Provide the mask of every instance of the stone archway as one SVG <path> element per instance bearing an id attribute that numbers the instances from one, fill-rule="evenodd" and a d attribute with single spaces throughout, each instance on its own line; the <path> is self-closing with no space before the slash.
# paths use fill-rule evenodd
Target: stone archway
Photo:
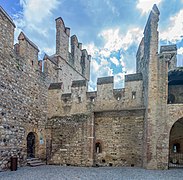
<path id="1" fill-rule="evenodd" d="M 35 158 L 36 143 L 36 135 L 32 132 L 30 132 L 27 136 L 27 158 Z"/>
<path id="2" fill-rule="evenodd" d="M 169 142 L 169 167 L 183 167 L 183 118 L 177 120 L 173 125 L 170 131 Z"/>

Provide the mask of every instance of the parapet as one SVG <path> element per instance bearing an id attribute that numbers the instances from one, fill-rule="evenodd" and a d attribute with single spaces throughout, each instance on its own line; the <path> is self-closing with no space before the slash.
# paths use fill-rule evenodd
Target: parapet
<path id="1" fill-rule="evenodd" d="M 177 47 L 174 43 L 174 45 L 169 45 L 161 46 L 160 49 L 160 53 L 166 53 L 177 52 Z"/>
<path id="2" fill-rule="evenodd" d="M 132 81 L 139 81 L 143 80 L 143 78 L 142 73 L 135 73 L 137 74 L 133 74 L 125 75 L 125 82 Z"/>
<path id="3" fill-rule="evenodd" d="M 0 6 L 0 13 L 2 13 L 9 21 L 13 26 L 15 29 L 16 27 L 11 17 L 6 13 L 4 9 Z"/>
<path id="4" fill-rule="evenodd" d="M 60 17 L 59 17 L 55 19 L 56 23 L 56 28 L 60 28 L 60 27 L 64 30 L 68 37 L 69 36 L 70 38 L 70 28 L 66 27 L 65 26 L 63 19 Z"/>
<path id="5" fill-rule="evenodd" d="M 24 41 L 25 40 L 34 48 L 39 52 L 39 50 L 37 46 L 26 36 L 23 32 L 21 32 L 18 37 L 19 42 L 20 40 Z"/>
<path id="6" fill-rule="evenodd" d="M 14 40 L 14 31 L 15 25 L 13 21 L 10 16 L 6 13 L 4 9 L 0 6 L 0 29 L 1 27 L 0 34 L 0 52 L 5 53 L 9 52 L 13 50 Z"/>
<path id="7" fill-rule="evenodd" d="M 72 86 L 70 87 L 80 87 L 87 86 L 87 84 L 86 80 L 77 80 L 72 82 Z"/>
<path id="8" fill-rule="evenodd" d="M 47 59 L 51 62 L 56 65 L 58 65 L 58 63 L 55 59 L 53 54 L 53 56 L 49 56 L 46 54 L 45 53 L 43 60 L 47 60 Z"/>
<path id="9" fill-rule="evenodd" d="M 110 84 L 114 82 L 114 77 L 112 76 L 108 76 L 110 77 L 106 77 L 98 78 L 97 81 L 97 85 L 108 84 Z"/>

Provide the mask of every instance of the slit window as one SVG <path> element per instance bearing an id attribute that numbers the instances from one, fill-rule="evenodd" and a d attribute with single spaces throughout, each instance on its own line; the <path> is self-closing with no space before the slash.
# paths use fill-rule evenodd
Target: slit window
<path id="1" fill-rule="evenodd" d="M 98 154 L 102 152 L 102 150 L 101 143 L 99 142 L 97 142 L 95 146 L 96 150 L 97 155 Z"/>
<path id="2" fill-rule="evenodd" d="M 176 153 L 180 153 L 180 144 L 178 143 L 174 144 L 173 145 L 173 152 Z"/>
<path id="3" fill-rule="evenodd" d="M 136 92 L 134 90 L 132 93 L 132 99 L 136 99 Z"/>

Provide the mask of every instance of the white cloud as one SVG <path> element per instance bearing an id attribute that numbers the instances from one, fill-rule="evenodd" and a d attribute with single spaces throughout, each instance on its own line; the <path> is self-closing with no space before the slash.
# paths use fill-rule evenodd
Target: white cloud
<path id="1" fill-rule="evenodd" d="M 111 62 L 117 66 L 119 65 L 119 62 L 117 58 L 116 57 L 112 57 L 111 59 L 110 57 Z"/>
<path id="2" fill-rule="evenodd" d="M 142 11 L 142 15 L 143 14 L 150 12 L 148 11 L 151 10 L 154 4 L 158 5 L 159 4 L 163 1 L 161 0 L 138 0 L 138 3 L 136 7 Z"/>
<path id="3" fill-rule="evenodd" d="M 125 77 L 124 73 L 117 73 L 119 74 L 115 74 L 114 77 L 114 88 L 121 88 L 124 84 L 124 75 Z"/>
<path id="4" fill-rule="evenodd" d="M 162 40 L 171 41 L 169 42 L 175 43 L 181 40 L 182 38 L 183 40 L 183 10 L 180 10 L 176 15 L 170 18 L 170 23 L 169 28 L 164 31 L 160 34 L 160 39 Z"/>
<path id="5" fill-rule="evenodd" d="M 93 90 L 95 90 L 97 79 L 99 77 L 110 76 L 114 75 L 115 87 L 119 88 L 119 87 L 123 86 L 123 82 L 124 74 L 127 72 L 132 72 L 132 70 L 129 70 L 126 66 L 126 64 L 131 65 L 129 62 L 127 63 L 124 62 L 131 61 L 131 59 L 125 59 L 122 53 L 123 51 L 126 55 L 126 53 L 131 45 L 138 45 L 143 35 L 143 31 L 139 28 L 133 28 L 129 29 L 125 35 L 121 34 L 119 28 L 116 29 L 109 29 L 101 31 L 101 32 L 98 37 L 102 37 L 104 40 L 104 46 L 101 48 L 97 48 L 93 42 L 84 46 L 87 50 L 89 52 L 87 53 L 92 55 L 91 66 L 91 72 L 90 91 L 93 87 Z M 119 66 L 116 68 L 121 68 L 121 73 L 115 74 L 114 74 L 113 70 L 110 66 L 109 68 L 110 63 L 111 62 L 117 66 Z M 116 53 L 120 53 L 120 59 L 118 60 L 115 55 Z M 131 56 L 128 55 L 128 58 L 131 58 Z"/>
<path id="6" fill-rule="evenodd" d="M 17 37 L 22 30 L 30 39 L 32 41 L 40 48 L 40 52 L 42 53 L 44 51 L 49 54 L 55 52 L 55 45 L 52 44 L 50 48 L 50 42 L 54 42 L 55 38 L 55 35 L 53 35 L 55 31 L 55 23 L 53 19 L 54 19 L 53 10 L 57 9 L 61 1 L 57 0 L 52 0 L 51 4 L 49 0 L 20 0 L 19 2 L 23 9 L 22 12 L 18 12 L 17 14 L 14 14 L 13 18 L 17 28 L 15 30 L 15 41 L 17 41 Z"/>
<path id="7" fill-rule="evenodd" d="M 183 55 L 183 47 L 182 47 L 177 50 L 177 54 L 179 54 Z"/>
<path id="8" fill-rule="evenodd" d="M 115 28 L 117 29 L 110 29 L 104 30 L 98 35 L 101 37 L 105 40 L 105 43 L 104 47 L 106 50 L 113 51 L 117 51 L 121 49 L 122 47 L 125 50 L 127 50 L 131 44 L 132 45 L 133 43 L 137 44 L 139 43 L 143 34 L 143 31 L 139 28 L 133 28 L 128 30 L 125 36 L 123 36 L 120 32 L 119 28 Z"/>
<path id="9" fill-rule="evenodd" d="M 57 0 L 52 0 L 50 4 L 50 0 L 20 0 L 20 4 L 23 6 L 24 10 L 24 17 L 27 22 L 35 25 L 47 19 L 47 17 L 51 15 L 52 14 L 51 11 L 56 8 L 59 4 L 59 1 Z"/>

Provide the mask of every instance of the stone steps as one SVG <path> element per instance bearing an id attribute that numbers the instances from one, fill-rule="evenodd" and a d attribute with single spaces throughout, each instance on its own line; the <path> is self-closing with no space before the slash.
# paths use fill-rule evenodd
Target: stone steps
<path id="1" fill-rule="evenodd" d="M 39 159 L 37 158 L 30 158 L 32 159 L 27 159 L 27 164 L 32 167 L 44 165 L 46 164 Z"/>

